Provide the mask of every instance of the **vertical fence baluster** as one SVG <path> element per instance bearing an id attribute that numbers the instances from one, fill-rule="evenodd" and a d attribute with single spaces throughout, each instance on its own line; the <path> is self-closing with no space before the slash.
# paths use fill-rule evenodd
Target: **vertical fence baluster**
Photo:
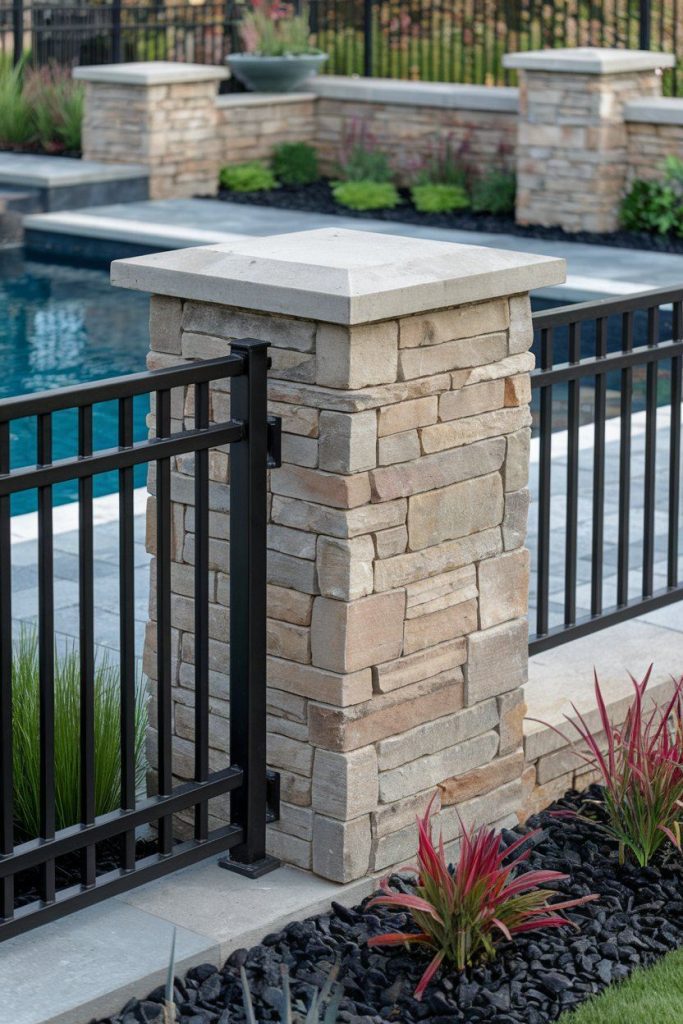
<path id="1" fill-rule="evenodd" d="M 54 620 L 52 485 L 38 487 L 38 554 L 39 614 L 39 687 L 40 695 L 39 728 L 41 753 L 40 758 L 40 837 L 46 841 L 55 837 L 55 771 L 54 696 L 55 643 Z M 38 420 L 37 463 L 43 467 L 52 462 L 52 424 L 50 414 L 40 414 Z M 47 904 L 55 900 L 55 859 L 48 859 L 43 866 L 41 883 L 42 898 Z"/>
<path id="2" fill-rule="evenodd" d="M 156 569 L 157 607 L 157 686 L 158 726 L 158 786 L 160 795 L 169 795 L 172 791 L 172 696 L 171 603 L 171 527 L 170 460 L 166 458 L 156 461 L 157 564 Z M 171 432 L 170 390 L 162 390 L 156 392 L 156 434 L 161 438 L 169 436 Z M 162 855 L 170 854 L 172 846 L 172 817 L 166 816 L 159 821 L 159 842 Z"/>
<path id="3" fill-rule="evenodd" d="M 208 622 L 209 608 L 209 451 L 205 448 L 198 451 L 195 456 L 195 690 L 195 781 L 205 783 L 209 774 L 209 632 Z M 195 385 L 195 429 L 205 429 L 209 424 L 209 385 L 205 382 Z M 208 803 L 204 800 L 195 807 L 195 838 L 199 841 L 206 840 L 208 833 Z"/>
<path id="4" fill-rule="evenodd" d="M 121 785 L 121 807 L 126 810 L 134 810 L 136 801 L 136 731 L 135 727 L 136 711 L 135 627 L 134 542 L 134 471 L 131 466 L 119 470 L 119 569 L 120 685 Z M 133 444 L 133 398 L 127 397 L 119 400 L 118 414 L 119 448 L 127 448 Z M 132 870 L 135 865 L 135 830 L 129 830 L 122 836 L 122 857 L 124 870 Z"/>
<path id="5" fill-rule="evenodd" d="M 620 444 L 619 467 L 618 524 L 617 605 L 621 606 L 627 604 L 629 597 L 630 531 L 631 465 L 631 445 L 632 385 L 633 371 L 629 366 L 621 370 L 620 399 Z M 633 347 L 633 313 L 627 312 L 622 315 L 622 350 L 629 353 Z"/>
<path id="6" fill-rule="evenodd" d="M 645 439 L 644 495 L 642 596 L 652 596 L 653 588 L 655 539 L 655 512 L 657 399 L 658 362 L 652 361 L 647 364 L 646 377 L 646 416 Z M 653 306 L 648 309 L 647 343 L 649 349 L 657 346 L 659 338 L 659 306 Z"/>
<path id="7" fill-rule="evenodd" d="M 13 735 L 12 712 L 12 606 L 10 508 L 10 496 L 0 496 L 0 856 L 10 856 L 13 850 Z M 0 920 L 8 920 L 13 916 L 14 896 L 13 875 L 0 879 Z M 10 470 L 10 434 L 8 422 L 0 422 L 0 474 L 8 474 Z"/>
<path id="8" fill-rule="evenodd" d="M 244 770 L 244 783 L 231 797 L 231 821 L 244 829 L 244 842 L 234 849 L 230 866 L 254 875 L 261 873 L 267 861 L 265 853 L 266 825 L 266 618 L 266 466 L 267 454 L 266 413 L 267 343 L 248 340 L 233 343 L 232 352 L 245 358 L 245 373 L 232 379 L 231 416 L 245 424 L 246 437 L 233 445 L 231 453 L 231 489 L 236 499 L 231 504 L 230 587 L 230 758 Z"/>
<path id="9" fill-rule="evenodd" d="M 565 552 L 565 593 L 564 610 L 565 625 L 573 625 L 576 619 L 577 551 L 579 451 L 580 385 L 580 379 L 576 377 L 568 381 L 567 417 L 568 429 L 567 453 L 566 535 Z M 569 363 L 578 363 L 580 358 L 581 324 L 574 322 L 569 324 Z"/>
<path id="10" fill-rule="evenodd" d="M 671 412 L 669 466 L 667 585 L 671 588 L 678 586 L 679 535 L 680 521 L 680 479 L 681 433 L 682 372 L 683 362 L 679 355 L 671 360 Z M 673 304 L 672 338 L 676 341 L 683 340 L 683 302 L 678 301 Z"/>
<path id="11" fill-rule="evenodd" d="M 541 387 L 539 435 L 540 447 L 539 470 L 539 492 L 537 562 L 537 633 L 540 637 L 548 632 L 549 624 L 549 596 L 551 501 L 552 437 L 552 412 L 553 398 L 552 385 Z M 543 369 L 551 369 L 553 364 L 553 333 L 551 328 L 542 330 L 541 335 L 541 365 Z"/>
<path id="12" fill-rule="evenodd" d="M 594 416 L 593 494 L 592 514 L 591 595 L 591 615 L 601 614 L 603 603 L 604 510 L 605 468 L 606 377 L 604 373 L 597 373 L 595 381 Z M 607 320 L 603 316 L 596 319 L 596 357 L 605 357 L 607 353 Z"/>
<path id="13" fill-rule="evenodd" d="M 80 675 L 80 802 L 81 822 L 85 825 L 93 825 L 95 818 L 95 772 L 94 619 L 93 510 L 93 477 L 87 476 L 79 479 L 79 653 Z M 78 409 L 78 449 L 80 457 L 89 457 L 93 451 L 93 406 L 83 406 Z M 94 844 L 88 844 L 82 850 L 82 884 L 87 887 L 94 887 L 96 879 L 96 849 Z"/>

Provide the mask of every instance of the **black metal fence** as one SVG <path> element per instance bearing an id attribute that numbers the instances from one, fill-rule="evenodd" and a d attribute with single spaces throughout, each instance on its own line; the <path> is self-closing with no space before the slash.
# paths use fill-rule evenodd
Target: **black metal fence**
<path id="1" fill-rule="evenodd" d="M 536 556 L 530 600 L 536 626 L 530 641 L 531 654 L 670 604 L 683 596 L 679 572 L 683 318 L 683 288 L 652 291 L 626 298 L 585 303 L 534 314 L 537 368 L 532 374 L 534 426 L 532 480 L 536 506 L 530 525 L 530 547 Z"/>
<path id="2" fill-rule="evenodd" d="M 550 47 L 586 45 L 661 49 L 680 54 L 683 26 L 679 24 L 680 0 L 483 0 L 309 0 L 311 27 L 318 46 L 331 54 L 325 70 L 330 73 L 470 83 L 497 84 L 514 81 L 514 74 L 501 67 L 505 52 Z M 90 63 L 161 59 L 219 63 L 239 45 L 238 25 L 247 3 L 243 0 L 146 0 L 142 3 L 117 0 L 48 3 L 41 0 L 0 0 L 0 50 L 15 60 L 28 53 L 35 62 Z M 676 73 L 667 73 L 667 91 L 676 91 Z"/>
<path id="3" fill-rule="evenodd" d="M 243 873 L 257 875 L 274 864 L 264 853 L 267 808 L 265 647 L 267 422 L 266 417 L 267 344 L 248 340 L 233 343 L 231 355 L 220 359 L 0 401 L 0 938 L 5 938 L 216 853 L 231 850 L 231 864 Z M 15 833 L 13 742 L 13 676 L 11 496 L 27 489 L 38 489 L 38 643 L 39 647 L 40 835 L 28 838 Z M 55 784 L 55 585 L 53 558 L 53 487 L 76 478 L 79 488 L 79 587 L 80 739 L 79 743 L 80 821 L 56 831 Z M 120 809 L 96 816 L 95 666 L 93 520 L 93 475 L 115 470 L 119 479 L 120 760 Z M 172 737 L 171 524 L 171 460 L 186 453 L 195 453 L 195 769 L 193 781 L 174 786 Z M 135 466 L 152 463 L 156 466 L 157 732 L 157 794 L 142 799 L 136 794 L 135 723 L 136 697 L 134 595 L 133 477 Z M 230 576 L 230 763 L 218 771 L 209 771 L 209 449 L 227 444 L 231 445 L 232 533 Z M 36 420 L 36 465 L 12 468 L 9 462 L 12 423 L 27 416 Z M 118 402 L 118 445 L 108 450 L 93 450 L 93 412 L 101 402 Z M 53 422 L 67 410 L 77 415 L 76 453 L 53 462 Z M 138 442 L 133 441 L 133 400 L 142 394 L 155 396 L 156 437 Z M 193 388 L 196 412 L 193 428 L 172 432 L 171 397 L 173 390 Z M 231 420 L 210 423 L 209 384 L 231 378 Z M 209 800 L 230 792 L 231 824 L 215 829 L 209 827 Z M 14 880 L 27 870 L 39 873 L 38 899 L 17 902 Z M 175 843 L 173 814 L 194 808 L 194 839 Z M 136 852 L 136 828 L 157 825 L 157 851 L 140 857 Z M 64 856 L 80 856 L 80 882 L 61 888 L 58 870 Z M 100 874 L 96 845 L 120 841 L 117 868 Z"/>

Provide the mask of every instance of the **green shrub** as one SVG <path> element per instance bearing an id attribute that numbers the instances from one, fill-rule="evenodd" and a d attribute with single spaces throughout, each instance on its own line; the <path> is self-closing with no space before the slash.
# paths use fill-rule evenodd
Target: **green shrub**
<path id="1" fill-rule="evenodd" d="M 227 189 L 238 192 L 248 192 L 269 190 L 277 187 L 277 182 L 272 171 L 262 161 L 251 161 L 246 163 L 223 167 L 220 172 L 220 184 Z"/>
<path id="2" fill-rule="evenodd" d="M 393 177 L 388 158 L 384 153 L 374 150 L 359 142 L 352 147 L 345 158 L 339 164 L 339 175 L 346 182 L 368 182 L 385 183 L 390 182 Z"/>
<path id="3" fill-rule="evenodd" d="M 397 189 L 389 182 L 379 182 L 371 180 L 335 182 L 332 187 L 334 199 L 342 205 L 351 209 L 360 211 L 382 209 L 393 209 L 401 202 Z"/>
<path id="4" fill-rule="evenodd" d="M 504 215 L 514 213 L 516 193 L 516 179 L 514 173 L 500 170 L 493 170 L 474 181 L 471 191 L 471 201 L 472 209 L 476 212 L 490 213 L 496 215 Z"/>
<path id="5" fill-rule="evenodd" d="M 621 225 L 629 230 L 683 236 L 683 160 L 673 156 L 668 156 L 663 165 L 663 178 L 659 180 L 635 180 L 623 201 L 620 212 Z"/>
<path id="6" fill-rule="evenodd" d="M 79 151 L 81 147 L 81 130 L 84 112 L 85 92 L 83 84 L 73 80 L 70 69 L 57 65 L 27 69 L 25 77 L 24 94 L 30 106 L 37 139 L 47 153 L 63 149 L 69 151 Z"/>
<path id="7" fill-rule="evenodd" d="M 290 142 L 281 144 L 274 149 L 272 160 L 272 168 L 275 175 L 280 182 L 286 185 L 306 185 L 317 181 L 320 177 L 317 154 L 312 146 L 304 142 Z"/>
<path id="8" fill-rule="evenodd" d="M 30 105 L 23 91 L 23 64 L 14 67 L 5 59 L 0 65 L 0 144 L 7 146 L 22 146 L 31 141 L 35 132 Z"/>
<path id="9" fill-rule="evenodd" d="M 40 700 L 38 640 L 34 630 L 23 630 L 17 642 L 13 656 L 13 766 L 15 827 L 22 838 L 34 838 L 40 833 Z M 56 829 L 64 829 L 81 821 L 80 790 L 80 659 L 77 650 L 72 647 L 55 656 L 54 692 L 55 705 L 54 720 L 55 755 L 54 762 Z M 120 808 L 120 681 L 118 669 L 104 657 L 95 664 L 94 694 L 95 746 L 95 797 L 96 815 L 106 814 Z M 138 684 L 135 713 L 135 762 L 138 785 L 144 781 L 145 769 L 144 747 L 147 721 L 146 698 L 142 686 Z"/>
<path id="10" fill-rule="evenodd" d="M 426 183 L 414 186 L 411 190 L 411 199 L 416 209 L 422 213 L 448 213 L 458 209 L 468 208 L 470 204 L 466 191 L 459 185 Z"/>

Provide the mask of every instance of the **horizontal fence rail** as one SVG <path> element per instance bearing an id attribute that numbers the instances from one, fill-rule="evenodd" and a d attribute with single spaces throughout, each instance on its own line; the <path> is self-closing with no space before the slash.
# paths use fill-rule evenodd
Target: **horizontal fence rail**
<path id="1" fill-rule="evenodd" d="M 533 318 L 537 367 L 532 376 L 534 429 L 532 467 L 533 502 L 529 544 L 536 556 L 531 592 L 532 654 L 680 600 L 683 594 L 679 573 L 682 367 L 683 361 L 683 287 L 646 292 L 626 298 L 589 302 L 536 313 Z"/>
<path id="2" fill-rule="evenodd" d="M 211 855 L 228 851 L 248 871 L 265 861 L 266 789 L 265 631 L 266 473 L 268 427 L 266 413 L 267 344 L 248 340 L 233 343 L 231 356 L 0 401 L 0 940 Z M 11 514 L 12 495 L 38 490 L 38 584 L 37 657 L 40 828 L 37 835 L 18 834 L 15 811 L 16 762 L 14 755 L 16 686 L 14 656 Z M 78 694 L 80 722 L 78 753 L 79 819 L 57 829 L 56 790 L 56 656 L 53 521 L 54 487 L 65 480 L 78 480 Z M 98 813 L 96 791 L 98 764 L 95 679 L 98 658 L 94 606 L 95 578 L 93 476 L 113 469 L 118 475 L 118 589 L 119 643 L 118 667 L 120 807 Z M 172 735 L 171 523 L 171 473 L 174 457 L 194 453 L 195 536 L 194 581 L 195 676 L 194 680 L 195 768 L 192 782 L 174 782 Z M 230 763 L 217 770 L 209 770 L 209 450 L 227 444 L 231 446 L 232 530 L 230 585 L 230 685 L 231 714 Z M 156 513 L 156 668 L 157 792 L 141 794 L 135 738 L 140 681 L 136 669 L 134 599 L 133 466 L 147 463 L 155 469 Z M 99 404 L 114 401 L 118 408 L 118 445 L 105 450 L 93 450 L 93 423 Z M 11 445 L 13 423 L 30 418 L 35 424 L 36 464 L 13 467 Z M 141 442 L 133 440 L 133 399 L 145 395 L 154 401 L 155 436 Z M 231 416 L 227 422 L 210 423 L 210 383 L 231 379 Z M 53 462 L 53 436 L 64 429 L 63 415 L 76 416 L 75 453 Z M 173 429 L 171 399 L 179 393 L 184 401 L 191 390 L 194 398 L 194 426 Z M 209 800 L 231 794 L 231 824 L 210 829 Z M 176 842 L 172 816 L 185 810 L 194 815 L 194 837 Z M 37 872 L 37 898 L 19 898 L 15 883 L 21 872 Z M 60 885 L 60 863 L 64 857 L 79 858 L 80 880 Z M 116 869 L 100 869 L 97 850 L 100 843 L 117 844 Z M 137 830 L 156 827 L 156 851 L 136 849 Z"/>
<path id="3" fill-rule="evenodd" d="M 683 27 L 679 22 L 681 0 L 614 0 L 610 4 L 588 0 L 331 0 L 311 0 L 307 5 L 297 2 L 293 6 L 308 9 L 314 42 L 330 54 L 327 73 L 466 83 L 502 84 L 514 81 L 514 73 L 502 68 L 504 53 L 543 48 L 587 45 L 665 50 L 680 55 Z M 127 3 L 117 0 L 101 3 L 90 0 L 44 4 L 36 0 L 0 0 L 0 50 L 18 60 L 23 54 L 36 63 L 96 64 L 125 61 L 165 59 L 218 64 L 231 52 L 240 49 L 239 25 L 247 4 L 242 0 L 218 0 Z M 666 91 L 675 92 L 680 83 L 680 74 L 667 72 Z"/>

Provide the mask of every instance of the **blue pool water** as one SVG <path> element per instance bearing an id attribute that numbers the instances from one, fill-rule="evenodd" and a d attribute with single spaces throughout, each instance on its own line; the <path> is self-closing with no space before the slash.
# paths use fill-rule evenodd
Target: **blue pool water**
<path id="1" fill-rule="evenodd" d="M 0 398 L 31 393 L 144 370 L 148 341 L 148 295 L 112 288 L 106 271 L 23 260 L 19 249 L 0 250 Z M 12 467 L 36 464 L 36 420 L 32 418 L 12 422 L 10 455 Z M 53 416 L 53 459 L 77 454 L 77 413 L 69 411 Z M 116 446 L 118 428 L 117 403 L 102 403 L 94 408 L 93 420 L 95 449 Z M 143 396 L 134 403 L 135 440 L 146 437 L 145 419 L 150 403 Z M 36 494 L 32 490 L 12 497 L 13 515 L 36 509 Z M 54 488 L 54 504 L 61 504 L 78 499 L 77 482 L 69 482 Z M 101 474 L 94 479 L 95 495 L 106 494 L 118 489 L 115 474 Z M 136 467 L 136 487 L 145 483 L 145 466 Z"/>

